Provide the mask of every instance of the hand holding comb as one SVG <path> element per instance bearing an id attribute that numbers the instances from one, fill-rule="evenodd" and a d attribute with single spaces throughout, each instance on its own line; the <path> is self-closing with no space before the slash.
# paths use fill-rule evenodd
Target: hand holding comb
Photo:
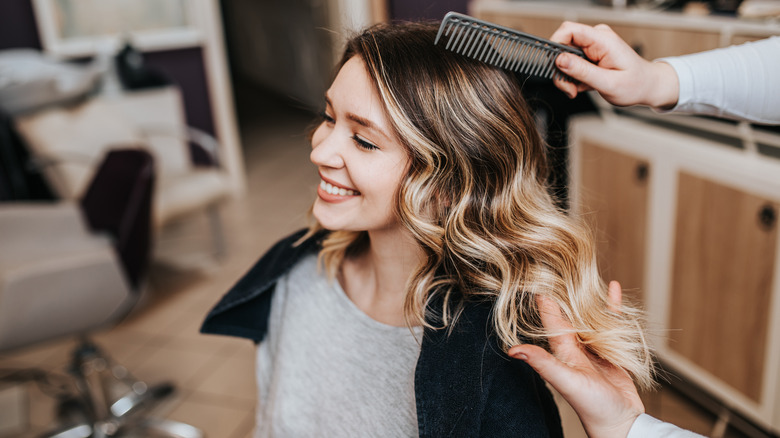
<path id="1" fill-rule="evenodd" d="M 572 80 L 555 66 L 555 58 L 564 51 L 588 59 L 581 50 L 488 22 L 455 12 L 449 12 L 445 16 L 440 25 L 434 44 L 437 44 L 442 36 L 448 37 L 445 49 L 450 50 L 488 64 L 523 74 L 549 79 Z"/>

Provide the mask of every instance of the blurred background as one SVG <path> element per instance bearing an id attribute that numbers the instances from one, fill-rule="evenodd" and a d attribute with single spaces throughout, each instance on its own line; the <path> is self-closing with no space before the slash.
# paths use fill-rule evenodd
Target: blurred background
<path id="1" fill-rule="evenodd" d="M 275 240 L 306 225 L 319 178 L 309 160 L 306 133 L 319 110 L 345 38 L 353 31 L 377 22 L 398 19 L 440 19 L 451 9 L 547 38 L 563 20 L 609 24 L 648 60 L 700 51 L 779 35 L 780 1 L 559 0 L 542 2 L 499 0 L 290 0 L 282 2 L 233 0 L 5 0 L 0 3 L 0 437 L 93 436 L 124 430 L 126 436 L 198 436 L 192 425 L 210 437 L 252 437 L 255 410 L 254 345 L 245 340 L 199 335 L 199 325 L 211 307 Z M 588 218 L 597 232 L 603 277 L 621 281 L 629 297 L 645 309 L 660 367 L 658 391 L 642 394 L 649 414 L 711 437 L 778 436 L 780 426 L 780 261 L 776 222 L 780 195 L 780 133 L 775 129 L 697 117 L 665 116 L 635 108 L 616 109 L 591 96 L 568 100 L 550 84 L 530 79 L 524 91 L 549 147 L 553 172 L 551 184 L 563 207 Z M 585 436 L 574 414 L 561 402 L 567 437 Z"/>

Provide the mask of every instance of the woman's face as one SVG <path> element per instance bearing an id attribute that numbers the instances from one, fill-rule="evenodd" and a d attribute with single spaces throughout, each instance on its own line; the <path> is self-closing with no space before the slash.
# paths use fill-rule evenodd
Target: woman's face
<path id="1" fill-rule="evenodd" d="M 395 211 L 396 193 L 409 161 L 407 152 L 393 132 L 382 102 L 361 58 L 353 57 L 343 66 L 326 94 L 326 105 L 324 119 L 312 136 L 312 151 L 309 158 L 318 168 L 321 179 L 312 213 L 322 226 L 330 230 L 359 231 L 387 230 L 399 225 Z"/>

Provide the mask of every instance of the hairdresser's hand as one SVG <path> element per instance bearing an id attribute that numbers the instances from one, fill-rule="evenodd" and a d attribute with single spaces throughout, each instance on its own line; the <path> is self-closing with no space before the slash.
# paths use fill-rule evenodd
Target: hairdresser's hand
<path id="1" fill-rule="evenodd" d="M 607 25 L 600 24 L 593 27 L 575 22 L 564 22 L 551 37 L 552 41 L 580 48 L 593 63 L 588 62 L 575 55 L 564 53 L 557 57 L 556 64 L 560 70 L 579 82 L 575 83 L 556 80 L 555 85 L 573 99 L 579 92 L 595 89 L 606 101 L 618 106 L 645 105 L 658 108 L 673 107 L 677 101 L 679 94 L 679 83 L 675 70 L 666 62 L 649 62 L 640 56 Z"/>
<path id="2" fill-rule="evenodd" d="M 562 317 L 559 307 L 552 300 L 542 298 L 538 300 L 542 322 L 547 330 L 568 333 L 550 338 L 550 346 L 554 356 L 540 347 L 527 344 L 512 347 L 508 353 L 512 357 L 523 360 L 536 370 L 539 374 L 563 396 L 576 412 L 590 437 L 626 437 L 636 418 L 644 412 L 644 406 L 630 377 L 625 370 L 613 366 L 587 352 L 572 332 L 572 326 Z M 621 289 L 619 283 L 612 281 L 609 286 L 609 295 L 611 304 L 615 310 L 619 310 L 621 299 Z"/>

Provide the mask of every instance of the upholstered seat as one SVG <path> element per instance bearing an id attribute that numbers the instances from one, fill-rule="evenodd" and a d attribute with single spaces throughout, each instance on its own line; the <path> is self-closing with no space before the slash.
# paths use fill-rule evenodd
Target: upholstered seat
<path id="1" fill-rule="evenodd" d="M 174 390 L 169 383 L 151 386 L 131 378 L 125 368 L 115 364 L 87 339 L 90 333 L 120 320 L 131 310 L 145 290 L 151 245 L 151 201 L 155 178 L 152 156 L 145 151 L 137 149 L 107 150 L 81 200 L 55 203 L 0 202 L 0 343 L 0 353 L 58 338 L 74 336 L 83 339 L 74 351 L 67 375 L 73 380 L 72 393 L 58 394 L 59 412 L 73 411 L 74 416 L 64 415 L 45 438 L 129 436 L 154 436 L 203 438 L 200 430 L 186 424 L 143 416 L 145 411 Z"/>
<path id="2" fill-rule="evenodd" d="M 172 221 L 194 213 L 208 212 L 212 221 L 218 222 L 216 206 L 230 195 L 230 182 L 227 174 L 219 165 L 218 144 L 214 138 L 186 125 L 179 91 L 174 86 L 128 93 L 116 97 L 98 96 L 73 106 L 51 108 L 17 117 L 15 121 L 17 129 L 56 195 L 65 200 L 77 200 L 83 193 L 96 165 L 106 152 L 116 145 L 134 145 L 150 152 L 154 158 L 158 178 L 153 199 L 153 223 L 157 229 Z M 194 144 L 209 156 L 210 165 L 194 165 L 189 144 Z M 218 234 L 214 236 L 217 252 L 221 251 L 222 237 L 220 227 L 211 227 Z"/>

